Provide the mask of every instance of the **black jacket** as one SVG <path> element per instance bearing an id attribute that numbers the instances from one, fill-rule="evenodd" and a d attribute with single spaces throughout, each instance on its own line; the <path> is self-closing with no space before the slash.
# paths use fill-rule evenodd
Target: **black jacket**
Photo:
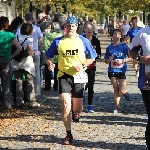
<path id="1" fill-rule="evenodd" d="M 93 34 L 91 43 L 94 48 L 95 49 L 97 54 L 101 56 L 101 52 L 100 39 L 99 41 L 97 37 L 96 39 L 96 35 L 95 37 Z M 86 35 L 82 35 L 85 37 L 86 39 Z"/>

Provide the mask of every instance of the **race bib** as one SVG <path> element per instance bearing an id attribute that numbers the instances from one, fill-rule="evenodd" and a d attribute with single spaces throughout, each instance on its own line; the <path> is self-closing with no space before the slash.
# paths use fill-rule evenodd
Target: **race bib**
<path id="1" fill-rule="evenodd" d="M 74 78 L 74 83 L 87 83 L 88 81 L 87 73 L 86 72 L 82 72 L 80 73 L 79 73 L 73 76 Z"/>
<path id="2" fill-rule="evenodd" d="M 123 66 L 123 59 L 114 59 L 116 60 L 112 60 L 111 63 L 111 68 L 122 68 Z"/>

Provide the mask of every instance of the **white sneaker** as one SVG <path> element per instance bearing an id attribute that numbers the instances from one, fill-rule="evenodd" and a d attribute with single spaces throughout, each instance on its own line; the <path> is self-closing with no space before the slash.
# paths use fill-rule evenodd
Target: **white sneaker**
<path id="1" fill-rule="evenodd" d="M 30 102 L 30 106 L 33 107 L 40 107 L 41 105 L 39 103 L 35 102 Z"/>
<path id="2" fill-rule="evenodd" d="M 138 77 L 139 77 L 139 71 L 136 71 L 136 72 L 135 76 Z"/>

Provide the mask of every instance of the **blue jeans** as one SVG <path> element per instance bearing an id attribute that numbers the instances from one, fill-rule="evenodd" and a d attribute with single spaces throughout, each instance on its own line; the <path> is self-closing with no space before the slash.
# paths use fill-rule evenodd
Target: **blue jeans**
<path id="1" fill-rule="evenodd" d="M 35 77 L 34 82 L 35 94 L 37 95 L 41 95 L 41 90 L 40 85 L 41 87 L 40 80 L 40 55 L 34 55 L 33 58 L 34 63 L 35 67 Z"/>

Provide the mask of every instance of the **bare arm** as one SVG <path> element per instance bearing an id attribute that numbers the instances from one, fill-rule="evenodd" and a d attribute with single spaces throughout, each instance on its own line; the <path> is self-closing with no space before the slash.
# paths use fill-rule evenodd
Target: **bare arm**
<path id="1" fill-rule="evenodd" d="M 105 59 L 105 63 L 108 64 L 113 58 L 113 56 L 109 56 L 109 59 Z"/>
<path id="2" fill-rule="evenodd" d="M 39 37 L 38 39 L 39 51 L 42 52 L 43 50 L 43 37 Z"/>
<path id="3" fill-rule="evenodd" d="M 139 51 L 141 47 L 142 49 L 141 44 L 141 37 L 142 35 L 140 31 L 139 31 L 133 39 L 130 45 L 130 49 L 131 49 L 129 52 L 129 57 L 133 58 L 131 59 L 136 59 L 138 55 L 138 51 Z"/>
<path id="4" fill-rule="evenodd" d="M 49 67 L 52 63 L 52 62 L 48 57 L 46 60 L 46 63 Z"/>
<path id="5" fill-rule="evenodd" d="M 94 60 L 95 62 L 95 58 L 93 59 L 88 59 L 84 62 L 82 64 L 80 63 L 74 66 L 77 72 L 78 71 L 79 72 L 85 70 L 87 66 L 88 66 L 93 63 Z"/>
<path id="6" fill-rule="evenodd" d="M 145 65 L 150 64 L 150 56 L 140 56 L 140 62 L 143 64 L 147 64 Z M 138 53 L 139 52 L 130 50 L 129 53 L 129 57 L 133 58 L 131 59 L 136 59 L 138 55 Z"/>
<path id="7" fill-rule="evenodd" d="M 129 37 L 125 37 L 124 42 L 127 44 L 131 43 L 130 42 L 130 38 Z"/>
<path id="8" fill-rule="evenodd" d="M 27 46 L 27 54 L 30 56 L 34 55 L 33 54 L 33 47 L 31 46 Z"/>
<path id="9" fill-rule="evenodd" d="M 20 44 L 17 40 L 18 39 L 14 39 L 12 42 L 12 44 L 16 46 L 17 50 L 11 55 L 12 58 L 19 54 L 22 49 L 21 45 Z"/>
<path id="10" fill-rule="evenodd" d="M 105 59 L 105 63 L 107 64 L 111 61 L 109 59 Z"/>
<path id="11" fill-rule="evenodd" d="M 136 59 L 138 55 L 138 51 L 136 51 L 130 50 L 129 53 L 129 58 Z"/>
<path id="12" fill-rule="evenodd" d="M 55 64 L 53 64 L 51 60 L 48 58 L 46 59 L 46 63 L 48 66 L 49 71 L 51 71 L 55 68 Z"/>
<path id="13" fill-rule="evenodd" d="M 124 62 L 128 62 L 133 60 L 131 57 L 130 58 L 126 58 L 124 61 Z"/>
<path id="14" fill-rule="evenodd" d="M 83 64 L 86 66 L 88 66 L 94 62 L 96 60 L 94 59 L 87 59 Z"/>

